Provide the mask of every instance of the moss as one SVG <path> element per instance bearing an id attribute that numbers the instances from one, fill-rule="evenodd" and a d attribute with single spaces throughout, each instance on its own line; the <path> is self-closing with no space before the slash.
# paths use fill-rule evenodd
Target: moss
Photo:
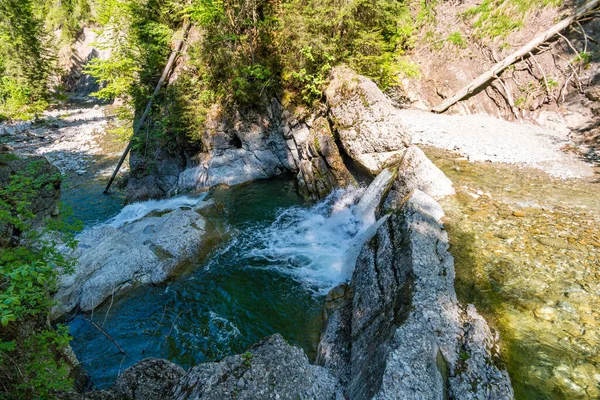
<path id="1" fill-rule="evenodd" d="M 13 161 L 19 160 L 20 158 L 14 154 L 12 153 L 0 153 L 0 163 L 7 163 Z"/>

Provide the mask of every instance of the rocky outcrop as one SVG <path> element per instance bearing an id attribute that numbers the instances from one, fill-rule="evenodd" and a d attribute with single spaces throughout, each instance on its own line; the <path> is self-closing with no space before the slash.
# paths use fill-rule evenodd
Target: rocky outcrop
<path id="1" fill-rule="evenodd" d="M 117 379 L 115 383 L 110 390 L 95 391 L 83 394 L 73 394 L 69 397 L 65 396 L 71 400 L 160 400 L 172 398 L 174 388 L 186 373 L 184 369 L 177 365 L 164 359 L 149 358 L 141 361 L 135 364 L 123 372 Z"/>
<path id="2" fill-rule="evenodd" d="M 179 192 L 193 191 L 200 192 L 221 184 L 234 185 L 250 181 L 273 177 L 296 168 L 287 147 L 283 133 L 282 116 L 283 110 L 281 105 L 275 98 L 258 110 L 248 109 L 229 112 L 215 106 L 208 115 L 203 131 L 198 133 L 197 144 L 202 149 L 192 148 L 175 154 L 167 153 L 155 154 L 154 163 L 160 164 L 149 175 L 146 161 L 138 154 L 132 154 L 131 177 L 128 184 L 128 202 L 164 197 Z"/>
<path id="3" fill-rule="evenodd" d="M 355 179 L 344 162 L 345 156 L 372 177 L 387 166 L 398 162 L 411 142 L 410 135 L 403 126 L 397 110 L 372 80 L 355 73 L 346 66 L 334 69 L 331 83 L 326 91 L 326 104 L 310 113 L 300 107 L 285 107 L 275 98 L 267 100 L 257 109 L 225 110 L 215 105 L 208 114 L 202 131 L 197 133 L 196 147 L 173 152 L 159 150 L 149 158 L 134 152 L 131 157 L 131 177 L 128 184 L 128 202 L 169 196 L 175 193 L 189 191 L 203 191 L 220 184 L 232 185 L 275 176 L 287 171 L 296 174 L 301 188 L 305 194 L 315 199 L 324 197 L 334 188 L 354 183 Z"/>
<path id="4" fill-rule="evenodd" d="M 343 399 L 341 388 L 336 378 L 322 367 L 310 365 L 306 356 L 300 348 L 287 344 L 281 336 L 276 334 L 255 345 L 244 354 L 227 357 L 220 362 L 202 364 L 195 367 L 182 379 L 175 392 L 174 398 L 179 400 L 188 399 L 197 399 L 218 400 L 226 398 L 249 399 Z"/>
<path id="5" fill-rule="evenodd" d="M 429 196 L 435 199 L 440 199 L 444 197 L 455 193 L 452 183 L 439 168 L 437 168 L 417 146 L 410 146 L 402 156 L 400 163 L 394 167 L 397 171 L 396 178 L 389 192 L 385 197 L 385 209 L 390 210 L 394 210 L 399 209 L 401 205 L 412 191 L 419 190 L 425 193 Z"/>
<path id="6" fill-rule="evenodd" d="M 203 399 L 210 400 L 233 399 L 248 400 L 261 399 L 344 400 L 343 393 L 338 381 L 324 368 L 310 364 L 302 349 L 288 344 L 280 335 L 276 334 L 254 345 L 245 353 L 227 357 L 219 362 L 201 364 L 193 368 L 187 373 L 180 367 L 166 360 L 152 358 L 143 360 L 126 370 L 117 380 L 110 390 L 100 391 L 71 396 L 71 400 L 122 400 Z"/>
<path id="7" fill-rule="evenodd" d="M 105 224 L 88 229 L 78 236 L 78 247 L 68 255 L 78 259 L 73 273 L 60 275 L 59 288 L 55 296 L 57 305 L 52 312 L 55 318 L 75 308 L 85 311 L 89 311 L 100 305 L 105 299 L 132 285 L 142 283 L 159 283 L 168 278 L 182 261 L 192 256 L 201 248 L 204 236 L 207 230 L 205 219 L 198 212 L 211 203 L 203 202 L 193 208 L 182 208 L 167 212 L 162 215 L 151 215 L 123 226 L 116 226 Z"/>
<path id="8" fill-rule="evenodd" d="M 474 307 L 461 308 L 455 295 L 453 258 L 448 251 L 448 238 L 441 222 L 444 212 L 436 201 L 420 190 L 414 190 L 402 204 L 394 204 L 394 209 L 385 208 L 385 204 L 393 204 L 385 199 L 382 212 L 384 221 L 373 238 L 364 245 L 358 258 L 351 282 L 343 296 L 343 301 L 337 310 L 328 312 L 330 316 L 320 342 L 317 361 L 332 371 L 346 387 L 349 399 L 379 398 L 384 399 L 432 399 L 457 398 L 511 399 L 513 395 L 508 374 L 497 365 L 495 340 L 485 322 L 477 313 Z"/>
<path id="9" fill-rule="evenodd" d="M 90 94 L 97 91 L 101 88 L 100 84 L 91 76 L 83 72 L 88 64 L 92 59 L 107 60 L 110 56 L 111 51 L 104 46 L 97 46 L 105 39 L 92 27 L 84 27 L 79 33 L 74 43 L 63 46 L 59 51 L 58 60 L 61 71 L 69 71 L 61 77 L 61 82 L 69 93 L 72 100 L 88 100 Z M 60 31 L 56 33 L 60 36 Z"/>
<path id="10" fill-rule="evenodd" d="M 58 214 L 58 205 L 61 193 L 61 177 L 57 168 L 53 166 L 43 157 L 27 157 L 17 156 L 9 152 L 7 148 L 2 148 L 0 152 L 0 189 L 6 188 L 17 175 L 33 182 L 26 187 L 31 188 L 31 192 L 22 191 L 16 194 L 23 196 L 22 200 L 29 202 L 27 211 L 33 215 L 29 222 L 35 227 L 39 225 L 47 218 Z M 9 244 L 16 244 L 20 238 L 20 232 L 13 224 L 0 224 L 0 248 Z M 16 213 L 18 210 L 8 210 Z"/>
<path id="11" fill-rule="evenodd" d="M 339 139 L 345 152 L 359 165 L 373 175 L 379 173 L 382 169 L 400 159 L 404 150 L 410 145 L 411 141 L 410 135 L 403 125 L 397 109 L 393 105 L 391 101 L 385 96 L 373 81 L 352 71 L 345 66 L 334 68 L 332 75 L 332 80 L 325 92 L 329 113 L 335 132 Z"/>
<path id="12" fill-rule="evenodd" d="M 308 196 L 314 199 L 321 199 L 325 197 L 334 189 L 340 187 L 345 187 L 356 181 L 346 167 L 339 151 L 327 119 L 319 116 L 312 124 L 307 136 L 300 137 L 297 130 L 293 132 L 297 135 L 292 136 L 298 151 L 298 167 L 299 171 L 297 177 L 300 189 Z"/>

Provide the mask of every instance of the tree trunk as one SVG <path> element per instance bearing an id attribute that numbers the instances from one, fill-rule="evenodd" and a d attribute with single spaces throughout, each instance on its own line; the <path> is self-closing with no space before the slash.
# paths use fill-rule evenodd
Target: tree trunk
<path id="1" fill-rule="evenodd" d="M 587 4 L 582 7 L 573 15 L 565 19 L 553 26 L 544 33 L 536 37 L 501 61 L 462 88 L 451 97 L 431 109 L 432 112 L 439 113 L 445 112 L 450 107 L 486 84 L 497 76 L 505 69 L 523 57 L 527 55 L 540 45 L 571 25 L 575 21 L 596 8 L 600 0 L 590 0 Z"/>

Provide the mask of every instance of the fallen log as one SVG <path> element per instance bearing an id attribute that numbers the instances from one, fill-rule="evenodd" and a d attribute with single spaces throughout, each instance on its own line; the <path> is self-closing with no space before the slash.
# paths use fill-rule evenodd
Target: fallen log
<path id="1" fill-rule="evenodd" d="M 432 112 L 438 113 L 442 113 L 456 103 L 477 90 L 499 75 L 503 71 L 510 66 L 562 31 L 567 28 L 573 23 L 598 7 L 600 0 L 591 0 L 580 8 L 572 15 L 556 24 L 542 34 L 536 37 L 485 72 L 480 75 L 449 98 L 431 109 Z"/>
<path id="2" fill-rule="evenodd" d="M 143 125 L 150 112 L 154 99 L 160 90 L 171 71 L 177 56 L 182 47 L 191 26 L 190 22 L 186 18 L 182 30 L 182 38 L 176 41 L 170 56 L 152 95 L 149 99 L 146 107 L 143 113 L 134 129 L 133 135 L 123 153 L 103 193 L 107 193 L 121 167 L 131 148 L 133 140 Z"/>

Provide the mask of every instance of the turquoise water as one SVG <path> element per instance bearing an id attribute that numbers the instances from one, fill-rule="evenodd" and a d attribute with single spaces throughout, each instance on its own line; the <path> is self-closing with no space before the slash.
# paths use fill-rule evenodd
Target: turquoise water
<path id="1" fill-rule="evenodd" d="M 70 207 L 73 213 L 72 217 L 82 221 L 85 226 L 89 226 L 106 220 L 118 214 L 125 202 L 125 192 L 113 186 L 108 194 L 104 194 L 103 191 L 106 184 L 106 178 L 68 176 L 65 180 L 62 186 L 61 201 Z"/>
<path id="2" fill-rule="evenodd" d="M 312 208 L 298 195 L 294 182 L 287 179 L 275 179 L 215 191 L 208 195 L 224 206 L 210 217 L 211 225 L 222 232 L 223 240 L 208 253 L 193 262 L 181 276 L 163 285 L 138 287 L 96 309 L 93 314 L 76 315 L 68 323 L 73 340 L 72 347 L 96 388 L 104 388 L 112 384 L 119 373 L 142 358 L 159 357 L 170 359 L 186 368 L 201 362 L 218 360 L 228 355 L 241 352 L 264 337 L 277 332 L 282 334 L 289 342 L 300 345 L 311 358 L 315 353 L 322 324 L 322 289 L 305 274 L 303 279 L 287 271 L 298 271 L 298 267 L 312 265 L 315 257 L 297 252 L 295 256 L 276 256 L 278 244 L 270 252 L 265 250 L 275 243 L 285 243 L 287 234 L 305 237 L 308 231 L 303 228 L 296 229 L 294 215 L 311 210 L 317 221 L 329 212 L 326 204 L 317 209 Z M 126 351 L 126 356 L 120 353 L 114 343 L 89 323 L 89 318 L 101 327 Z M 303 248 L 320 247 L 311 242 Z M 285 229 L 278 230 L 273 227 L 284 225 Z M 332 232 L 334 236 L 344 232 Z"/>

